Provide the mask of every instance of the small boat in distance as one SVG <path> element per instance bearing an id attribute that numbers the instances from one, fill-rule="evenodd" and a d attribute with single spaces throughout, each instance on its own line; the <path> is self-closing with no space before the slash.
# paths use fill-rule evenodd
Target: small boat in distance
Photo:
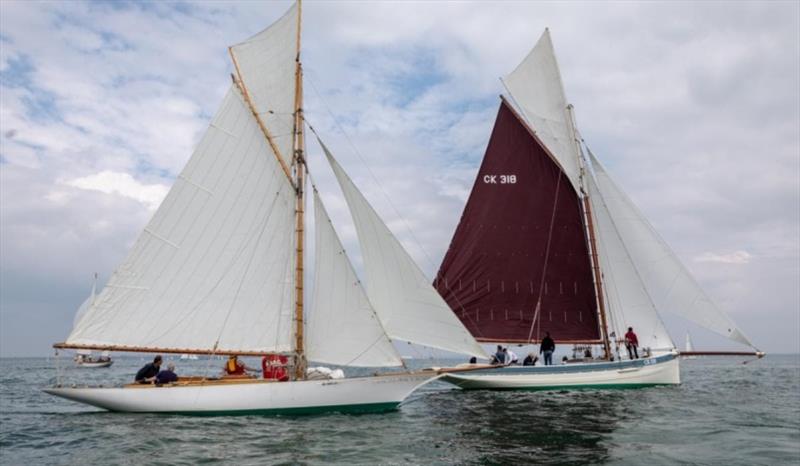
<path id="1" fill-rule="evenodd" d="M 233 82 L 190 159 L 130 251 L 64 342 L 53 346 L 59 348 L 157 353 L 255 356 L 262 357 L 263 378 L 240 375 L 229 377 L 179 376 L 179 381 L 161 386 L 139 383 L 116 387 L 79 387 L 59 385 L 45 390 L 49 394 L 113 411 L 198 414 L 313 413 L 326 411 L 367 412 L 394 410 L 414 389 L 438 377 L 436 370 L 409 371 L 394 346 L 395 339 L 486 359 L 485 352 L 456 317 L 322 142 L 317 138 L 343 192 L 357 228 L 368 286 L 361 283 L 307 171 L 303 106 L 303 71 L 300 59 L 301 12 L 299 1 L 271 26 L 239 44 L 228 47 L 235 71 Z M 313 311 L 307 315 L 304 305 L 304 256 L 306 196 L 310 189 L 314 199 L 315 239 Z M 399 368 L 403 370 L 360 377 L 340 377 L 340 372 L 307 367 L 309 361 L 346 367 Z"/>
<path id="2" fill-rule="evenodd" d="M 696 359 L 697 357 L 698 356 L 694 355 L 693 356 L 694 350 L 690 336 L 691 335 L 687 332 L 685 336 L 685 351 L 682 353 L 689 354 L 683 356 L 682 355 L 683 359 Z"/>
<path id="3" fill-rule="evenodd" d="M 92 356 L 92 352 L 88 350 L 77 350 L 74 359 L 76 366 L 86 368 L 102 368 L 109 367 L 113 364 L 113 360 L 110 357 L 110 353 L 107 351 L 102 352 L 100 356 L 96 358 Z"/>
<path id="4" fill-rule="evenodd" d="M 712 302 L 668 246 L 589 149 L 577 129 L 572 106 L 567 102 L 549 31 L 545 30 L 535 47 L 513 72 L 502 80 L 507 92 L 501 101 L 490 141 L 466 206 L 434 283 L 455 314 L 479 342 L 506 345 L 538 345 L 549 331 L 557 344 L 599 346 L 601 358 L 553 366 L 512 366 L 459 373 L 445 373 L 442 380 L 467 389 L 527 389 L 637 387 L 680 383 L 679 354 L 658 313 L 672 312 L 754 350 L 714 354 L 763 355 L 728 316 Z M 641 353 L 629 356 L 626 346 L 629 327 L 637 334 Z"/>

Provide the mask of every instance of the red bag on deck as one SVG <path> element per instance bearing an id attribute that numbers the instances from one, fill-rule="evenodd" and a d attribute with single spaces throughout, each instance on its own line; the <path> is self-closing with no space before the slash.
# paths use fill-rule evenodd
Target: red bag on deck
<path id="1" fill-rule="evenodd" d="M 262 360 L 262 364 L 263 378 L 266 379 L 281 381 L 288 381 L 289 379 L 288 373 L 285 366 L 288 364 L 288 359 L 286 356 L 278 354 L 271 354 L 263 357 Z"/>

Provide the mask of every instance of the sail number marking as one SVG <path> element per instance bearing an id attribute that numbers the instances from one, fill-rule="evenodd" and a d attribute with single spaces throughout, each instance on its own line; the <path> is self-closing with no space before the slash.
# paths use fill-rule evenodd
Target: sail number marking
<path id="1" fill-rule="evenodd" d="M 483 182 L 486 184 L 516 184 L 517 180 L 517 176 L 514 174 L 492 175 L 487 174 L 483 176 Z"/>

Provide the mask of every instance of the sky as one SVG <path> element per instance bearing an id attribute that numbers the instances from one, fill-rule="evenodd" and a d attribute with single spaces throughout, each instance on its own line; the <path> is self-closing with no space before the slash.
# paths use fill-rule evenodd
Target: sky
<path id="1" fill-rule="evenodd" d="M 772 353 L 800 352 L 800 4 L 796 2 L 310 2 L 303 4 L 303 50 L 306 114 L 332 151 L 429 277 L 435 274 L 460 216 L 485 149 L 503 89 L 498 78 L 511 72 L 532 47 L 546 26 L 550 29 L 569 101 L 574 104 L 579 128 L 589 146 L 720 307 L 727 311 L 759 349 Z M 66 339 L 76 310 L 89 293 L 95 271 L 102 285 L 123 258 L 166 193 L 202 135 L 230 83 L 231 63 L 226 48 L 256 33 L 283 14 L 289 2 L 0 2 L 0 356 L 51 355 L 51 344 Z M 309 164 L 346 248 L 360 268 L 356 235 L 343 200 L 318 148 L 310 142 Z M 696 349 L 737 348 L 678 319 L 664 315 L 675 341 L 682 345 L 684 331 L 691 331 Z"/>

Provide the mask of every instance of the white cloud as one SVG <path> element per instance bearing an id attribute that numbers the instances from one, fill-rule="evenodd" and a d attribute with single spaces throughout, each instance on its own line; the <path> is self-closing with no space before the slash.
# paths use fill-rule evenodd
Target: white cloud
<path id="1" fill-rule="evenodd" d="M 694 261 L 699 262 L 707 262 L 729 264 L 746 264 L 750 262 L 753 257 L 751 254 L 746 251 L 740 250 L 741 251 L 736 251 L 726 254 L 721 254 L 710 252 L 706 252 L 694 258 Z"/>
<path id="2" fill-rule="evenodd" d="M 592 148 L 713 297 L 738 320 L 752 338 L 788 348 L 797 334 L 774 335 L 774 328 L 797 328 L 800 210 L 800 84 L 798 4 L 790 2 L 683 3 L 513 2 L 448 2 L 410 3 L 314 2 L 304 8 L 303 60 L 307 73 L 306 114 L 356 182 L 430 276 L 434 273 L 451 237 L 490 133 L 501 87 L 496 77 L 508 74 L 525 55 L 545 26 L 550 26 L 569 98 L 576 106 L 579 126 Z M 0 136 L 13 129 L 13 138 L 0 137 L 0 205 L 3 303 L 23 306 L 42 289 L 54 290 L 48 323 L 55 311 L 70 315 L 83 297 L 86 279 L 96 270 L 107 275 L 115 267 L 190 154 L 230 82 L 231 66 L 226 47 L 256 32 L 281 15 L 288 3 L 235 2 L 186 4 L 179 11 L 166 4 L 108 6 L 101 3 L 1 2 L 0 71 L 7 73 L 24 57 L 32 67 L 19 83 L 3 79 L 0 91 Z M 349 215 L 317 147 L 308 141 L 313 173 L 350 255 L 359 256 Z M 26 321 L 3 317 L 3 344 L 33 352 L 33 343 L 9 340 Z M 380 190 L 328 113 L 328 104 L 379 180 Z M 387 193 L 432 259 L 421 252 L 383 193 Z M 718 267 L 716 262 L 733 259 L 738 267 Z M 745 256 L 711 251 L 747 251 Z M 49 330 L 63 337 L 64 327 Z"/>
<path id="3" fill-rule="evenodd" d="M 152 210 L 156 209 L 169 191 L 169 187 L 161 184 L 146 185 L 135 180 L 130 174 L 110 171 L 102 171 L 102 172 L 87 176 L 66 181 L 65 184 L 71 186 L 82 189 L 98 191 L 109 194 L 114 194 L 129 198 L 142 203 Z"/>

